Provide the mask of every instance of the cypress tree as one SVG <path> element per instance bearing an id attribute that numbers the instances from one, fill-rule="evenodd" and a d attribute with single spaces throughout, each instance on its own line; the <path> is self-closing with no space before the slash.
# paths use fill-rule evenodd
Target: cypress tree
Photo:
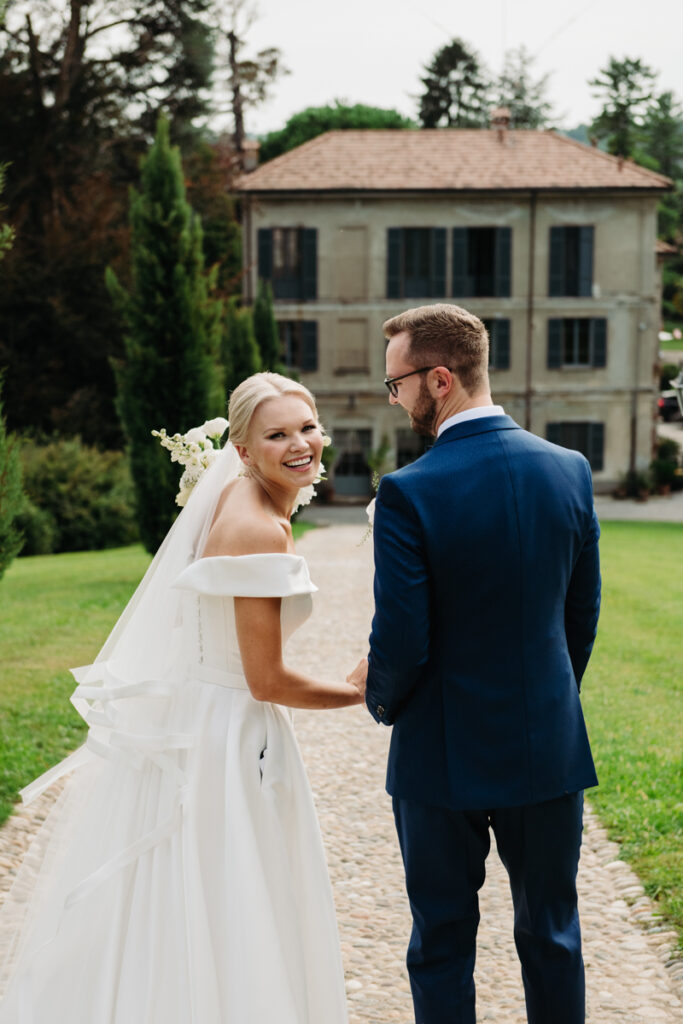
<path id="1" fill-rule="evenodd" d="M 120 284 L 111 268 L 107 269 L 107 285 L 125 324 L 123 359 L 114 363 L 117 385 L 117 409 L 128 441 L 136 496 L 136 509 L 141 538 L 149 551 L 155 551 L 171 525 L 175 514 L 174 496 L 177 489 L 177 469 L 150 433 L 153 428 L 165 427 L 170 432 L 183 432 L 222 412 L 222 384 L 216 364 L 219 355 L 221 303 L 211 297 L 216 273 L 204 271 L 201 224 L 186 200 L 183 172 L 178 148 L 170 146 L 168 122 L 160 116 L 155 142 L 141 164 L 141 191 L 131 190 L 130 203 L 131 245 L 131 283 L 129 291 Z"/>
<path id="2" fill-rule="evenodd" d="M 221 357 L 226 385 L 226 394 L 228 398 L 231 392 L 245 379 L 254 373 L 266 368 L 262 364 L 259 348 L 255 335 L 251 310 L 247 308 L 240 308 L 238 297 L 233 297 L 227 302 L 221 350 Z"/>
<path id="3" fill-rule="evenodd" d="M 3 380 L 0 374 L 0 579 L 23 545 L 23 538 L 16 525 L 17 518 L 23 507 L 24 501 L 20 458 L 15 438 L 7 435 L 1 393 Z"/>
<path id="4" fill-rule="evenodd" d="M 253 306 L 253 326 L 261 357 L 262 366 L 264 370 L 286 374 L 286 368 L 283 363 L 277 322 L 274 315 L 272 290 L 269 282 L 259 280 L 256 297 Z"/>

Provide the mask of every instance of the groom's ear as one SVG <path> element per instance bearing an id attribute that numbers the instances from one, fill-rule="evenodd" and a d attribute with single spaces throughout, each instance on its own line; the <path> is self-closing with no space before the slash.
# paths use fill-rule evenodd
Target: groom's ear
<path id="1" fill-rule="evenodd" d="M 431 372 L 433 373 L 432 380 L 436 393 L 433 397 L 445 398 L 453 389 L 455 380 L 455 376 L 451 370 L 443 366 L 438 366 Z"/>

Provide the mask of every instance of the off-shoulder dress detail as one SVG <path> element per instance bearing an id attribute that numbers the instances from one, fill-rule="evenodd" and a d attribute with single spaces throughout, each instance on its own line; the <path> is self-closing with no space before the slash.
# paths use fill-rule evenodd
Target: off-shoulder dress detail
<path id="1" fill-rule="evenodd" d="M 281 597 L 283 643 L 310 614 L 312 585 L 305 560 L 298 555 L 267 554 L 200 558 L 183 570 L 173 586 L 182 592 L 181 621 L 173 641 L 181 664 L 183 685 L 166 688 L 162 682 L 118 679 L 115 665 L 104 666 L 99 688 L 84 669 L 74 702 L 90 725 L 89 739 L 66 789 L 75 808 L 55 831 L 40 878 L 39 902 L 24 925 L 6 996 L 0 1004 L 0 1024 L 320 1024 L 347 1024 L 347 1012 L 337 928 L 324 851 L 309 786 L 287 708 L 252 698 L 242 668 L 235 626 L 233 597 Z"/>

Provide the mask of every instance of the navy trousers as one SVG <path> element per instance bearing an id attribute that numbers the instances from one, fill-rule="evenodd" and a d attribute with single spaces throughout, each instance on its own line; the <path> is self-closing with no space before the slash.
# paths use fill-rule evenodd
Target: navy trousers
<path id="1" fill-rule="evenodd" d="M 404 864 L 413 923 L 407 958 L 417 1024 L 475 1024 L 475 988 L 473 978 L 477 929 L 479 921 L 478 892 L 485 879 L 485 860 L 490 848 L 489 827 L 494 831 L 499 854 L 508 873 L 514 906 L 514 937 L 521 965 L 529 1024 L 585 1024 L 585 988 L 576 887 L 582 827 L 583 794 L 579 792 L 538 804 L 514 808 L 460 811 L 394 798 L 394 812 Z M 486 966 L 495 975 L 495 963 Z"/>

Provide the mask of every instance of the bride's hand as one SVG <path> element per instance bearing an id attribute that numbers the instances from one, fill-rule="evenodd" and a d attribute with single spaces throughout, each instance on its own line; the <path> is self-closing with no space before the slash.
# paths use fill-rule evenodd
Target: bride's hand
<path id="1" fill-rule="evenodd" d="M 364 700 L 368 670 L 368 662 L 367 658 L 363 658 L 352 672 L 347 677 L 346 681 L 354 686 L 358 691 L 360 704 Z"/>

